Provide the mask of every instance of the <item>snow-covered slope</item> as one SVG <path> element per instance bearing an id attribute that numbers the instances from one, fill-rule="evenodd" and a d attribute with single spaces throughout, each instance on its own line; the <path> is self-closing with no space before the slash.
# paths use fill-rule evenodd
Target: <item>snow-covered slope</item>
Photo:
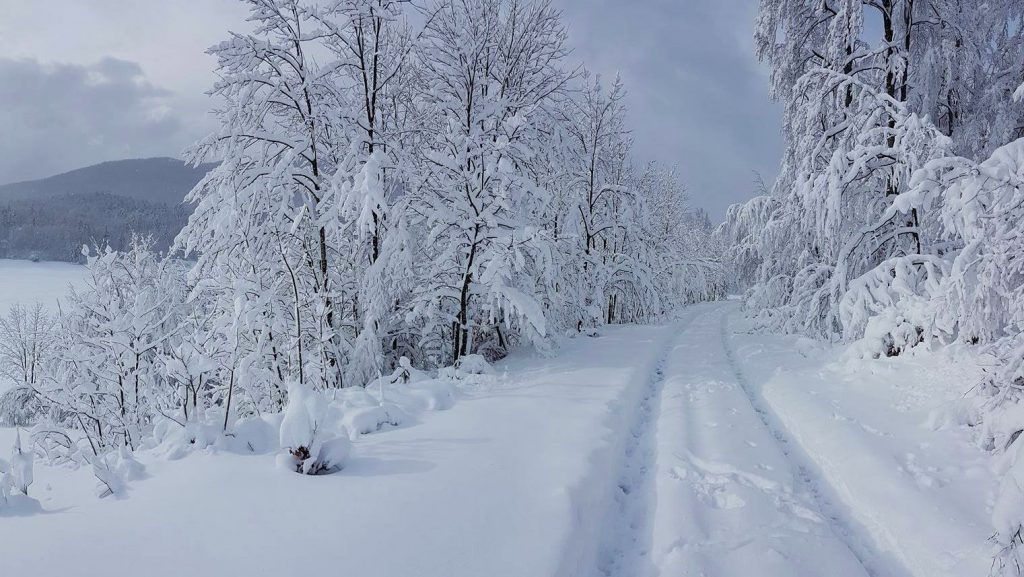
<path id="1" fill-rule="evenodd" d="M 0 185 L 0 200 L 33 198 L 38 199 L 57 196 L 103 192 L 128 198 L 170 205 L 181 203 L 185 195 L 216 164 L 205 164 L 193 168 L 180 159 L 165 158 L 130 159 L 105 162 L 41 179 Z"/>

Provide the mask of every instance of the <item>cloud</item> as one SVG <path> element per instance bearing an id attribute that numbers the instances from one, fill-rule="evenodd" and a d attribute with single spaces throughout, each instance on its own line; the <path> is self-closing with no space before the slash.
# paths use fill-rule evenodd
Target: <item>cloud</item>
<path id="1" fill-rule="evenodd" d="M 629 122 L 634 136 L 634 153 L 638 162 L 653 160 L 678 167 L 695 205 L 709 210 L 713 218 L 722 218 L 728 205 L 749 198 L 753 192 L 753 171 L 760 171 L 769 182 L 775 175 L 781 155 L 780 107 L 769 100 L 767 72 L 756 60 L 752 38 L 757 0 L 557 0 L 564 12 L 576 58 L 606 76 L 620 72 L 628 90 Z"/>
<path id="2" fill-rule="evenodd" d="M 195 136 L 183 134 L 182 123 L 171 104 L 172 93 L 154 85 L 149 81 L 138 63 L 112 58 L 104 58 L 92 64 L 46 63 L 33 59 L 0 59 L 0 183 L 44 177 L 62 171 L 111 159 L 149 156 L 176 155 Z"/>
<path id="3" fill-rule="evenodd" d="M 44 64 L 36 60 L 0 60 L 0 182 L 36 177 L 114 158 L 174 155 L 215 126 L 204 91 L 214 80 L 212 60 L 201 51 L 244 24 L 245 6 L 235 0 L 204 0 L 201 17 L 161 0 L 79 0 L 67 3 L 65 18 L 59 24 L 33 3 L 11 3 L 12 18 L 0 18 L 0 36 L 4 39 L 5 53 L 77 64 Z M 770 183 L 781 159 L 780 107 L 769 101 L 767 71 L 756 61 L 752 38 L 758 0 L 554 0 L 564 12 L 574 64 L 580 62 L 609 79 L 620 71 L 626 84 L 637 162 L 656 160 L 668 165 L 678 165 L 694 203 L 720 219 L 729 204 L 744 200 L 753 194 L 753 171 L 760 171 Z M 172 87 L 173 95 L 156 86 Z M 4 21 L 19 23 L 5 28 Z"/>

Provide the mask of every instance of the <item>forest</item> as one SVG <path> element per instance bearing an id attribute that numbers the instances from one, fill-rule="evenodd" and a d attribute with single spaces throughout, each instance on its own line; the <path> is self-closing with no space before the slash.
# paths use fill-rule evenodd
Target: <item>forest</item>
<path id="1" fill-rule="evenodd" d="M 101 192 L 60 194 L 41 198 L 20 198 L 0 202 L 0 258 L 72 262 L 83 262 L 82 246 L 111 248 L 117 252 L 130 248 L 133 236 L 146 235 L 154 251 L 166 253 L 178 233 L 187 221 L 189 211 L 187 206 L 173 206 Z"/>
<path id="2" fill-rule="evenodd" d="M 69 427 L 82 437 L 56 432 L 49 440 L 96 462 L 117 449 L 140 447 L 159 421 L 187 429 L 230 430 L 237 419 L 284 411 L 333 389 L 366 387 L 400 372 L 493 362 L 524 343 L 545 350 L 560 334 L 593 332 L 600 325 L 651 321 L 692 302 L 723 297 L 726 280 L 707 214 L 692 209 L 674 169 L 632 160 L 621 83 L 568 65 L 565 27 L 550 2 L 440 1 L 421 11 L 407 2 L 384 0 L 342 2 L 326 7 L 296 0 L 248 1 L 253 32 L 233 35 L 209 50 L 217 58 L 219 82 L 211 89 L 221 127 L 190 150 L 191 163 L 220 162 L 185 198 L 195 209 L 167 254 L 153 248 L 159 237 L 138 237 L 120 251 L 103 244 L 86 247 L 88 278 L 54 317 L 39 308 L 17 307 L 0 325 L 2 365 L 17 386 L 4 397 L 9 420 L 21 425 L 45 416 L 59 431 Z M 324 434 L 313 428 L 291 451 L 304 471 L 331 469 L 315 454 Z"/>

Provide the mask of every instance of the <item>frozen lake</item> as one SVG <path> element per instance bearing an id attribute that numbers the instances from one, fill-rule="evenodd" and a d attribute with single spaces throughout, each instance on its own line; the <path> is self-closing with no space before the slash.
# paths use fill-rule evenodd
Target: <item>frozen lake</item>
<path id="1" fill-rule="evenodd" d="M 51 308 L 55 309 L 59 300 L 63 300 L 67 295 L 70 285 L 83 283 L 87 270 L 81 265 L 58 262 L 33 262 L 22 260 L 12 260 L 0 259 L 0 314 L 6 314 L 11 305 L 20 302 L 24 304 L 40 302 Z"/>

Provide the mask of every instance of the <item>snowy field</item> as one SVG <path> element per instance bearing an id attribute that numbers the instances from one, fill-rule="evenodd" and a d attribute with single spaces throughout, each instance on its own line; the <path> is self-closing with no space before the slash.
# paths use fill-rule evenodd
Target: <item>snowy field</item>
<path id="1" fill-rule="evenodd" d="M 5 314 L 14 303 L 28 304 L 39 302 L 50 308 L 56 309 L 59 300 L 63 299 L 67 294 L 69 286 L 82 283 L 86 272 L 85 266 L 60 262 L 33 262 L 22 260 L 14 260 L 0 259 L 0 313 Z"/>
<path id="2" fill-rule="evenodd" d="M 994 477 L 982 452 L 971 444 L 967 432 L 946 418 L 972 377 L 971 360 L 947 356 L 893 361 L 845 361 L 840 352 L 804 339 L 747 334 L 739 330 L 735 302 L 693 306 L 671 327 L 607 327 L 599 337 L 568 339 L 553 358 L 521 353 L 503 362 L 494 377 L 462 387 L 452 408 L 428 413 L 398 428 L 357 437 L 349 464 L 337 474 L 310 478 L 276 469 L 274 450 L 250 455 L 214 448 L 170 456 L 157 447 L 136 454 L 145 469 L 120 498 L 97 499 L 91 472 L 37 464 L 31 495 L 0 515 L 0 554 L 5 574 L 109 576 L 166 575 L 333 574 L 430 577 L 647 576 L 703 575 L 708 577 L 773 576 L 939 577 L 986 574 L 991 558 L 989 500 Z M 0 446 L 10 446 L 15 431 L 0 429 Z"/>

